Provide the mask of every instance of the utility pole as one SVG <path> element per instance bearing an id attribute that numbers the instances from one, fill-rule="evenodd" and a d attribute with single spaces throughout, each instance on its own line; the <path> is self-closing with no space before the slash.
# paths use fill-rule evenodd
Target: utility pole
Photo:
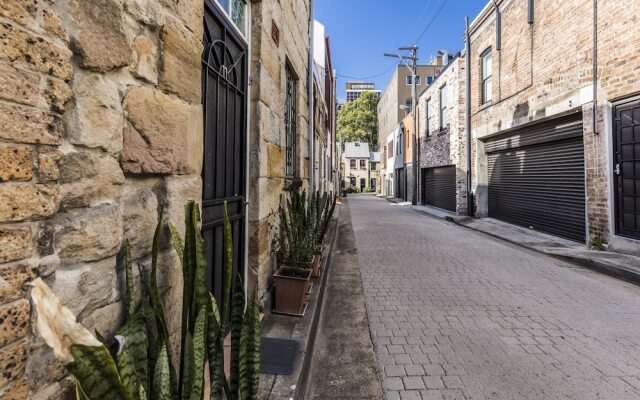
<path id="1" fill-rule="evenodd" d="M 411 72 L 412 80 L 412 101 L 413 123 L 414 142 L 412 147 L 413 165 L 413 183 L 412 204 L 417 205 L 418 170 L 419 166 L 418 153 L 419 138 L 417 126 L 417 90 L 416 86 L 417 64 L 418 59 L 417 54 L 418 47 L 415 45 L 407 47 L 400 47 L 399 51 L 411 51 L 411 56 L 404 56 L 385 53 L 383 56 L 395 58 L 399 58 Z M 406 61 L 411 61 L 411 65 Z"/>

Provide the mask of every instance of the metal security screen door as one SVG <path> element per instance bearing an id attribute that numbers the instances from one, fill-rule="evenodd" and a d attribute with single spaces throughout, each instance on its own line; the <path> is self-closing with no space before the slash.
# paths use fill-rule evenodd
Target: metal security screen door
<path id="1" fill-rule="evenodd" d="M 202 60 L 202 84 L 204 119 L 204 159 L 202 176 L 203 180 L 202 229 L 209 266 L 209 284 L 220 305 L 221 298 L 223 265 L 224 261 L 223 212 L 224 202 L 228 202 L 228 211 L 232 226 L 234 253 L 234 276 L 237 271 L 244 272 L 245 238 L 246 172 L 247 115 L 246 106 L 247 78 L 247 47 L 245 42 L 236 34 L 231 25 L 217 8 L 210 0 L 206 0 L 204 20 L 204 50 Z"/>
<path id="2" fill-rule="evenodd" d="M 456 210 L 456 165 L 423 169 L 423 204 L 455 212 Z"/>
<path id="3" fill-rule="evenodd" d="M 614 129 L 614 180 L 616 200 L 616 233 L 631 238 L 640 239 L 640 99 L 636 99 L 616 105 L 614 115 L 615 120 Z"/>

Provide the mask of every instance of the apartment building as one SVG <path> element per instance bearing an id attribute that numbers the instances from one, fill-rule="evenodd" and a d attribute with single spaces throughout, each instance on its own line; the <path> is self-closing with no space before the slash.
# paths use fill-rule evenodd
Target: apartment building
<path id="1" fill-rule="evenodd" d="M 354 101 L 361 97 L 364 92 L 371 92 L 375 93 L 379 98 L 381 91 L 375 89 L 375 83 L 367 82 L 363 82 L 349 81 L 345 83 L 346 101 Z"/>
<path id="2" fill-rule="evenodd" d="M 346 142 L 343 156 L 343 190 L 354 189 L 361 193 L 367 191 L 376 192 L 380 183 L 380 178 L 379 174 L 380 166 L 380 152 L 371 152 L 366 142 Z"/>

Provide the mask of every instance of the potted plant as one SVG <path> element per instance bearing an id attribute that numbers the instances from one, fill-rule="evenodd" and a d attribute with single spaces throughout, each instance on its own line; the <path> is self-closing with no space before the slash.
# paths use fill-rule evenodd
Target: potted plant
<path id="1" fill-rule="evenodd" d="M 288 266 L 281 266 L 273 276 L 274 280 L 276 293 L 275 300 L 275 312 L 284 314 L 299 315 L 303 314 L 305 306 L 305 296 L 307 292 L 312 271 L 311 269 Z"/>

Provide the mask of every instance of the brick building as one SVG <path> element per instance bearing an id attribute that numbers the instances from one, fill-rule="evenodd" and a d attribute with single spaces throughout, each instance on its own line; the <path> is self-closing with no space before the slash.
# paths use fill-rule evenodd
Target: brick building
<path id="1" fill-rule="evenodd" d="M 492 216 L 583 242 L 599 239 L 609 243 L 610 248 L 638 253 L 640 249 L 640 184 L 638 180 L 638 161 L 634 161 L 633 148 L 639 146 L 640 104 L 633 98 L 640 93 L 640 37 L 636 34 L 640 5 L 637 0 L 597 1 L 597 12 L 592 2 L 539 0 L 529 1 L 498 0 L 489 3 L 471 25 L 471 104 L 472 132 L 478 151 L 474 158 L 474 185 L 478 216 Z M 499 36 L 496 29 L 497 13 L 501 15 Z M 594 124 L 594 82 L 596 91 Z M 598 74 L 594 79 L 594 64 Z"/>
<path id="2" fill-rule="evenodd" d="M 467 213 L 466 159 L 465 95 L 466 80 L 465 58 L 456 56 L 426 90 L 421 93 L 418 103 L 420 158 L 419 203 L 444 209 L 463 215 Z"/>

